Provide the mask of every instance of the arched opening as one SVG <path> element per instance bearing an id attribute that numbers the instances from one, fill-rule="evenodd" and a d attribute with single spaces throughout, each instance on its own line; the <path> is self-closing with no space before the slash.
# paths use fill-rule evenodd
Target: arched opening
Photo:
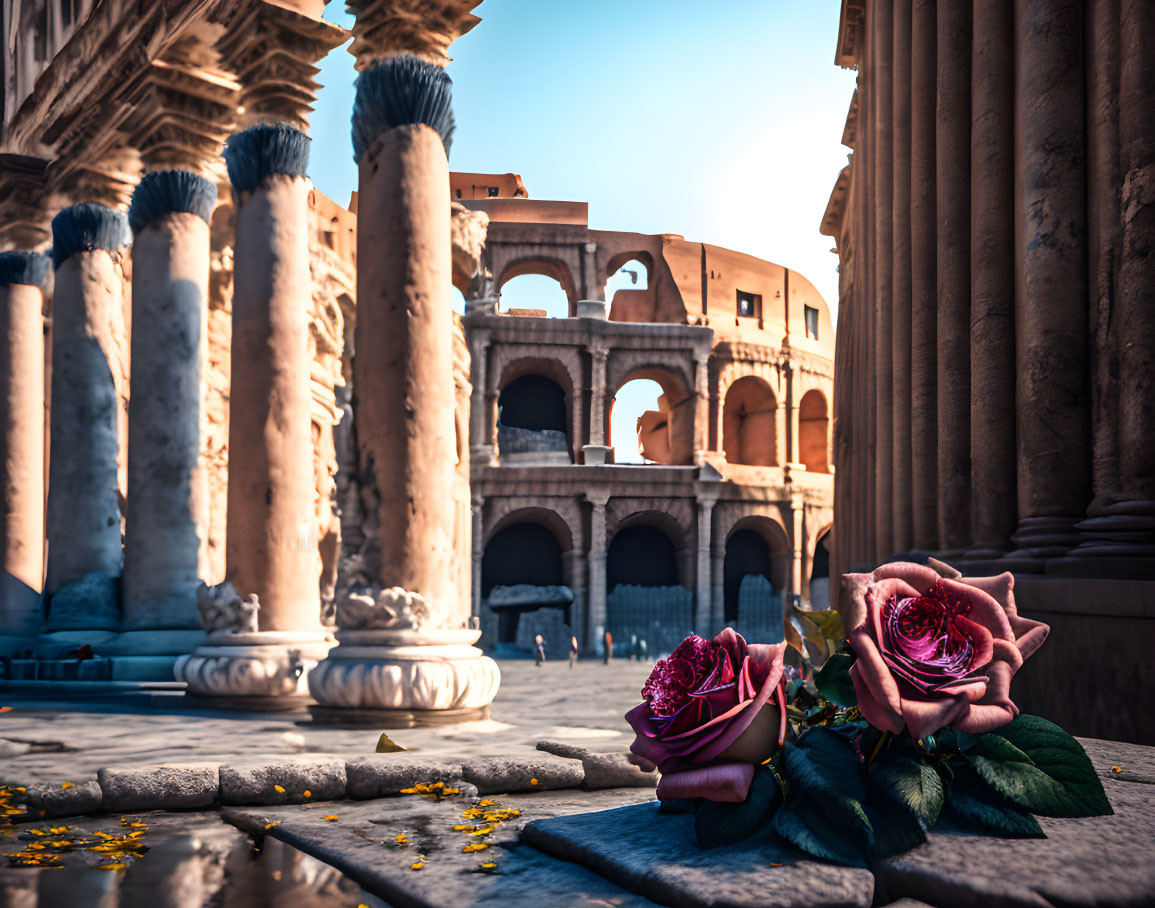
<path id="1" fill-rule="evenodd" d="M 465 309 L 465 299 L 463 294 L 456 286 L 451 285 L 450 294 L 451 292 L 451 307 L 453 311 L 460 315 L 464 315 Z"/>
<path id="2" fill-rule="evenodd" d="M 571 463 L 566 392 L 556 381 L 538 374 L 526 374 L 511 380 L 501 391 L 498 402 L 498 437 L 499 459 L 503 464 L 532 465 L 563 464 Z"/>
<path id="3" fill-rule="evenodd" d="M 564 583 L 562 544 L 550 529 L 538 523 L 524 521 L 511 524 L 494 534 L 485 547 L 482 559 L 483 635 L 486 645 L 514 651 L 531 652 L 535 635 L 541 634 L 555 654 L 567 650 L 570 634 L 572 592 Z"/>
<path id="4" fill-rule="evenodd" d="M 799 458 L 808 471 L 829 473 L 827 402 L 821 391 L 813 389 L 804 394 L 799 404 Z"/>
<path id="5" fill-rule="evenodd" d="M 650 379 L 637 379 L 625 383 L 615 396 L 610 409 L 610 444 L 614 449 L 615 464 L 655 462 L 664 463 L 669 461 L 668 417 L 660 412 L 660 402 L 663 398 L 661 385 Z"/>
<path id="6" fill-rule="evenodd" d="M 497 283 L 499 311 L 512 315 L 564 318 L 573 316 L 576 297 L 576 288 L 569 267 L 560 261 L 540 260 L 529 260 L 511 265 L 505 269 Z"/>
<path id="7" fill-rule="evenodd" d="M 615 655 L 651 657 L 670 652 L 692 631 L 692 592 L 679 582 L 678 562 L 674 541 L 659 528 L 648 524 L 638 524 L 621 529 L 614 537 L 607 553 L 607 628 L 612 635 Z"/>
<path id="8" fill-rule="evenodd" d="M 814 610 L 824 610 L 830 608 L 829 547 L 829 526 L 820 533 L 816 544 L 811 569 L 809 588 L 810 608 Z"/>
<path id="9" fill-rule="evenodd" d="M 778 466 L 776 419 L 777 403 L 773 392 L 764 380 L 755 376 L 745 376 L 732 383 L 726 393 L 723 411 L 723 443 L 728 463 L 761 466 Z"/>
<path id="10" fill-rule="evenodd" d="M 647 251 L 626 251 L 613 256 L 607 264 L 605 291 L 605 297 L 608 303 L 608 317 L 614 321 L 637 322 L 653 322 L 658 320 L 651 287 L 652 257 Z"/>
<path id="11" fill-rule="evenodd" d="M 751 642 L 778 642 L 784 638 L 783 611 L 785 593 L 788 582 L 791 555 L 784 530 L 768 518 L 752 518 L 738 523 L 727 539 L 723 566 L 724 584 L 724 621 L 734 627 Z"/>

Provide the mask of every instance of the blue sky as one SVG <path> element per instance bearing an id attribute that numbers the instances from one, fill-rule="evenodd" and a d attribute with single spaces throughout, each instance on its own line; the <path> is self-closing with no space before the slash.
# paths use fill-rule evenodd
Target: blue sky
<path id="1" fill-rule="evenodd" d="M 475 12 L 483 21 L 451 47 L 456 129 L 449 164 L 456 171 L 520 173 L 532 198 L 588 201 L 591 228 L 672 234 L 745 252 L 800 271 L 814 283 L 836 315 L 837 260 L 818 228 L 829 194 L 849 151 L 839 143 L 856 75 L 833 65 L 840 0 L 586 0 L 580 4 L 555 0 L 485 0 Z M 321 90 L 312 121 L 311 179 L 320 190 L 345 205 L 358 180 L 349 138 L 354 72 L 352 57 L 340 47 L 321 63 Z M 325 18 L 348 27 L 352 21 L 340 2 L 332 2 Z M 637 408 L 622 403 L 614 409 L 615 423 L 632 424 Z"/>

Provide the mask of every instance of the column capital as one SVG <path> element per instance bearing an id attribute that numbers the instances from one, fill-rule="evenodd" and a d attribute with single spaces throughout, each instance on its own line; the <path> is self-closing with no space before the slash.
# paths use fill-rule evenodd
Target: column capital
<path id="1" fill-rule="evenodd" d="M 470 11 L 480 4 L 480 0 L 347 0 L 346 9 L 357 17 L 352 32 L 354 39 L 348 51 L 356 58 L 355 68 L 360 72 L 377 59 L 404 54 L 412 54 L 426 61 L 443 67 L 450 62 L 449 45 L 474 28 L 481 20 Z"/>
<path id="2" fill-rule="evenodd" d="M 608 490 L 600 489 L 589 489 L 584 494 L 585 500 L 594 505 L 595 510 L 604 509 L 612 495 Z"/>
<path id="3" fill-rule="evenodd" d="M 591 241 L 584 244 L 584 251 L 588 254 L 595 254 L 598 249 L 598 243 Z"/>

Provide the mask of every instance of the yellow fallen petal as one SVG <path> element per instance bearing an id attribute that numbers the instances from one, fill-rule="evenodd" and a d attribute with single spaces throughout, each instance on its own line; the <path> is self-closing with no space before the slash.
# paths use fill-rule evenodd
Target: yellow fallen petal
<path id="1" fill-rule="evenodd" d="M 400 789 L 400 793 L 404 793 L 409 794 L 414 793 L 418 793 L 418 788 L 414 787 Z"/>
<path id="2" fill-rule="evenodd" d="M 463 853 L 469 853 L 484 850 L 490 847 L 490 843 L 473 843 L 464 846 Z"/>
<path id="3" fill-rule="evenodd" d="M 395 841 L 398 845 L 407 846 L 409 842 L 406 834 L 402 833 L 395 836 Z"/>
<path id="4" fill-rule="evenodd" d="M 1123 769 L 1119 766 L 1111 766 L 1111 771 L 1114 773 L 1121 773 Z"/>
<path id="5" fill-rule="evenodd" d="M 452 827 L 452 831 L 472 831 L 475 827 L 471 824 L 462 824 L 460 825 L 456 825 Z"/>
<path id="6" fill-rule="evenodd" d="M 339 816 L 330 814 L 323 817 L 322 816 L 322 820 L 327 821 L 337 821 Z"/>
<path id="7" fill-rule="evenodd" d="M 73 787 L 74 783 L 70 782 L 64 782 L 61 786 L 62 790 L 66 790 L 69 788 Z"/>
<path id="8" fill-rule="evenodd" d="M 487 870 L 496 868 L 498 863 L 490 861 L 481 864 L 480 867 Z"/>
<path id="9" fill-rule="evenodd" d="M 497 803 L 490 799 L 483 799 L 479 802 L 479 806 L 483 807 L 487 806 L 491 806 Z"/>
<path id="10" fill-rule="evenodd" d="M 96 865 L 95 869 L 107 871 L 119 872 L 124 870 L 128 867 L 125 863 L 113 863 L 100 865 Z"/>
<path id="11" fill-rule="evenodd" d="M 496 827 L 492 825 L 479 827 L 471 832 L 470 835 L 477 836 L 486 835 L 493 832 Z"/>
<path id="12" fill-rule="evenodd" d="M 279 825 L 281 821 L 275 821 L 277 822 L 272 822 L 265 824 L 264 829 L 267 830 Z"/>
<path id="13" fill-rule="evenodd" d="M 414 871 L 422 870 L 424 866 L 424 861 L 419 861 L 411 864 L 411 870 L 416 870 Z"/>
<path id="14" fill-rule="evenodd" d="M 286 789 L 279 784 L 274 784 L 274 790 L 278 793 L 285 793 Z"/>
<path id="15" fill-rule="evenodd" d="M 539 780 L 536 778 L 531 778 L 530 782 L 531 786 L 535 786 L 539 784 Z"/>
<path id="16" fill-rule="evenodd" d="M 385 733 L 382 733 L 377 742 L 376 749 L 376 753 L 384 753 L 405 752 L 407 749 L 393 742 Z"/>
<path id="17" fill-rule="evenodd" d="M 310 798 L 312 794 L 311 790 L 307 789 L 303 792 L 303 796 L 306 798 Z"/>

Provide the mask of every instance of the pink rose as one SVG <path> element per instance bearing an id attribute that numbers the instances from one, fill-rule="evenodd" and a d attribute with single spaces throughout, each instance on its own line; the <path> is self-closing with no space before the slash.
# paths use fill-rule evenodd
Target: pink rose
<path id="1" fill-rule="evenodd" d="M 857 658 L 850 671 L 862 716 L 877 728 L 899 734 L 905 726 L 916 739 L 926 737 L 949 725 L 965 733 L 982 734 L 1011 721 L 1019 712 L 1009 697 L 1010 681 L 1020 666 L 1045 640 L 1050 627 L 1018 615 L 1013 596 L 1013 576 L 1008 572 L 996 577 L 949 579 L 927 566 L 902 562 L 883 565 L 870 574 L 844 574 L 840 613 Z"/>
<path id="2" fill-rule="evenodd" d="M 625 715 L 637 736 L 630 749 L 639 758 L 656 764 L 663 775 L 658 790 L 658 798 L 703 797 L 726 801 L 744 801 L 753 775 L 753 764 L 769 757 L 785 737 L 785 703 L 781 681 L 786 643 L 749 645 L 732 628 L 725 628 L 712 642 L 692 634 L 665 660 L 659 660 L 642 690 L 645 701 Z M 769 704 L 770 696 L 776 696 L 776 705 Z"/>

